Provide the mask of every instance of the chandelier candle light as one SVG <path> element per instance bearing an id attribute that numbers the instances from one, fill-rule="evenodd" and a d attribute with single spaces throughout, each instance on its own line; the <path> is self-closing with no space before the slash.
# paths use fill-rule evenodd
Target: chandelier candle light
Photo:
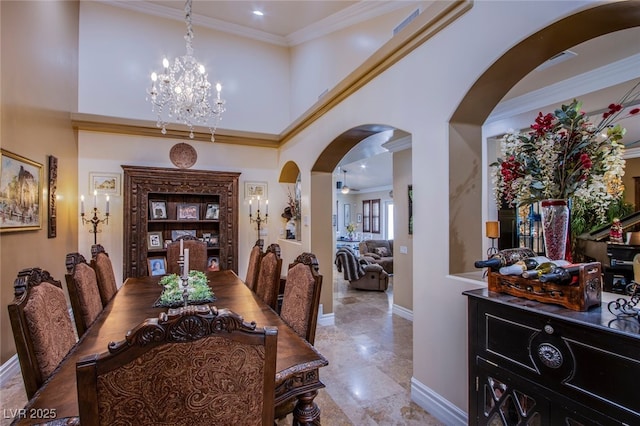
<path id="1" fill-rule="evenodd" d="M 90 220 L 85 219 L 84 195 L 81 195 L 81 217 L 83 225 L 87 224 L 91 224 L 92 228 L 89 232 L 94 234 L 94 244 L 97 244 L 97 233 L 102 231 L 98 229 L 98 225 L 101 223 L 108 225 L 109 211 L 109 195 L 106 196 L 105 217 L 101 219 L 98 217 L 97 198 L 97 192 L 98 191 L 94 190 L 93 216 Z"/>
<path id="2" fill-rule="evenodd" d="M 192 41 L 194 36 L 191 18 L 191 12 L 192 0 L 187 0 L 185 6 L 185 21 L 187 26 L 186 41 L 186 55 L 175 58 L 172 66 L 166 56 L 163 60 L 163 71 L 158 74 L 154 71 L 151 75 L 152 84 L 149 90 L 147 100 L 151 101 L 153 111 L 157 113 L 157 126 L 161 128 L 161 133 L 166 134 L 167 120 L 175 120 L 180 123 L 187 125 L 190 131 L 189 138 L 194 139 L 193 125 L 202 125 L 208 127 L 211 134 L 211 142 L 215 140 L 214 135 L 222 114 L 225 110 L 225 101 L 221 99 L 221 83 L 216 84 L 216 97 L 212 104 L 209 100 L 211 93 L 211 87 L 204 65 L 200 64 L 193 55 Z M 165 119 L 164 114 L 169 115 Z"/>

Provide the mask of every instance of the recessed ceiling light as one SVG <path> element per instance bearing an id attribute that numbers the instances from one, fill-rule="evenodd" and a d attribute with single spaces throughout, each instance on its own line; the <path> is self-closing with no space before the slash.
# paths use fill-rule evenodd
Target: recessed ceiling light
<path id="1" fill-rule="evenodd" d="M 265 14 L 262 11 L 258 10 L 254 10 L 253 13 L 254 15 L 258 16 L 262 16 Z"/>

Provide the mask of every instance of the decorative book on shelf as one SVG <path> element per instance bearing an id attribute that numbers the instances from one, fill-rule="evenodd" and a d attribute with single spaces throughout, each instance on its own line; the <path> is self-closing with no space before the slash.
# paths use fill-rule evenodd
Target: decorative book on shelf
<path id="1" fill-rule="evenodd" d="M 601 302 L 602 282 L 601 262 L 593 262 L 580 264 L 577 283 L 568 285 L 549 282 L 542 282 L 537 279 L 530 279 L 512 275 L 503 275 L 492 269 L 488 273 L 488 289 L 495 292 L 506 293 L 515 296 L 546 303 L 557 304 L 576 311 L 585 311 L 594 306 L 600 306 Z"/>

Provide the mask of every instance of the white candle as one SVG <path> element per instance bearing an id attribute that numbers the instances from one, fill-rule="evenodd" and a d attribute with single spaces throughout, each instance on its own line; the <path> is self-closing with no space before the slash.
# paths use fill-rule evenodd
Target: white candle
<path id="1" fill-rule="evenodd" d="M 268 198 L 266 201 L 266 215 L 268 215 Z"/>
<path id="2" fill-rule="evenodd" d="M 189 249 L 185 249 L 184 252 L 184 276 L 188 278 L 189 274 Z"/>
<path id="3" fill-rule="evenodd" d="M 260 210 L 260 196 L 257 197 L 258 203 L 258 213 Z"/>
<path id="4" fill-rule="evenodd" d="M 250 217 L 252 214 L 252 200 L 249 201 L 249 206 L 250 208 L 249 207 Z"/>
<path id="5" fill-rule="evenodd" d="M 81 195 L 81 213 L 83 216 L 85 212 L 84 207 L 84 195 Z"/>
<path id="6" fill-rule="evenodd" d="M 107 194 L 106 199 L 106 213 L 108 216 L 109 212 L 109 197 Z"/>
<path id="7" fill-rule="evenodd" d="M 183 256 L 184 254 L 184 240 L 182 239 L 180 239 L 180 255 Z"/>
<path id="8" fill-rule="evenodd" d="M 97 206 L 97 190 L 94 190 L 94 206 L 92 207 L 96 208 Z"/>

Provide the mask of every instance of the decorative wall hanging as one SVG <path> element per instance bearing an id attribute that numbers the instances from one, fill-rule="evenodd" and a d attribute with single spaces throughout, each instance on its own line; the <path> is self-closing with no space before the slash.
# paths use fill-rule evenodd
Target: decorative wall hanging
<path id="1" fill-rule="evenodd" d="M 54 156 L 50 155 L 48 158 L 48 238 L 55 238 L 57 234 L 57 209 L 56 202 L 57 180 L 57 171 L 58 159 Z"/>
<path id="2" fill-rule="evenodd" d="M 177 167 L 183 169 L 190 168 L 196 163 L 197 159 L 197 153 L 195 149 L 190 145 L 186 143 L 178 143 L 171 148 L 170 153 L 170 159 L 173 164 Z"/>
<path id="3" fill-rule="evenodd" d="M 94 190 L 97 194 L 114 195 L 120 196 L 121 192 L 121 177 L 120 173 L 100 172 L 90 172 L 89 175 L 90 183 L 89 185 L 90 193 L 94 193 Z"/>
<path id="4" fill-rule="evenodd" d="M 43 165 L 26 158 L 2 149 L 0 167 L 0 232 L 36 230 L 41 229 L 41 202 L 43 171 Z"/>

